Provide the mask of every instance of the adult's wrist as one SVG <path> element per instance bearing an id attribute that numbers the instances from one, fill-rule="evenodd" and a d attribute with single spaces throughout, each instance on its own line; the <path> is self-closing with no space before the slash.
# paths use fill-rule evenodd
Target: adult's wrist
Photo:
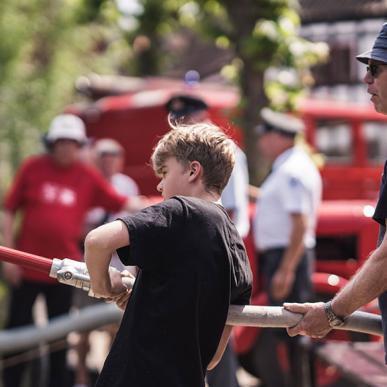
<path id="1" fill-rule="evenodd" d="M 335 297 L 331 301 L 331 305 L 333 310 L 335 314 L 343 318 L 344 318 L 351 314 L 353 312 L 349 311 L 348 310 L 348 305 Z"/>
<path id="2" fill-rule="evenodd" d="M 337 314 L 333 306 L 333 300 L 332 300 L 325 303 L 324 304 L 324 311 L 327 318 L 328 322 L 331 327 L 339 327 L 343 325 L 344 325 L 345 320 L 345 316 L 343 315 Z"/>

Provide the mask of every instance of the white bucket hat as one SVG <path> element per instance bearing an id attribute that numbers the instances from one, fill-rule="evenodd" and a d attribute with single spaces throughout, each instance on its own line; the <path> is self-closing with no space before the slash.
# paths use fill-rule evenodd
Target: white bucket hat
<path id="1" fill-rule="evenodd" d="M 81 144 L 84 145 L 87 141 L 85 126 L 82 120 L 77 116 L 70 114 L 63 114 L 55 117 L 51 123 L 47 134 L 46 139 L 49 143 L 53 143 L 60 139 L 68 139 L 76 141 Z"/>

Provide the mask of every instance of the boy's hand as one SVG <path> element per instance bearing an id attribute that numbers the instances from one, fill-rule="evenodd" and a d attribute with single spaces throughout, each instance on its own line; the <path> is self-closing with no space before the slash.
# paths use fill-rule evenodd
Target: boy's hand
<path id="1" fill-rule="evenodd" d="M 97 285 L 92 283 L 92 291 L 96 297 L 105 299 L 111 301 L 115 301 L 116 297 L 121 295 L 129 290 L 128 287 L 123 284 L 123 278 L 130 278 L 134 283 L 135 277 L 131 273 L 126 270 L 120 273 L 117 269 L 110 267 L 108 274 L 108 278 Z"/>
<path id="2" fill-rule="evenodd" d="M 109 272 L 110 279 L 111 285 L 111 296 L 113 297 L 122 293 L 126 291 L 127 289 L 124 285 L 122 281 L 122 278 L 127 275 L 125 274 L 127 273 L 123 272 L 122 273 L 115 269 L 114 270 L 110 269 Z"/>
<path id="3" fill-rule="evenodd" d="M 111 294 L 108 299 L 116 303 L 119 308 L 124 310 L 126 307 L 128 301 L 131 294 L 131 289 L 128 289 L 123 283 L 123 278 L 129 278 L 135 281 L 135 276 L 127 270 L 120 272 L 117 270 L 110 270 L 109 274 L 110 274 L 111 283 L 112 285 Z"/>
<path id="4" fill-rule="evenodd" d="M 128 302 L 131 295 L 132 290 L 127 289 L 127 290 L 119 295 L 114 297 L 112 300 L 113 301 L 116 303 L 117 307 L 123 310 L 125 310 L 126 307 Z"/>

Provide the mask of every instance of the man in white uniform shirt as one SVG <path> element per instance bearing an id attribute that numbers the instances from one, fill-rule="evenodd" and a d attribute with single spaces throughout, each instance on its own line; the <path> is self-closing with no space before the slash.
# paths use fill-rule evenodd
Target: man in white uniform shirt
<path id="1" fill-rule="evenodd" d="M 248 209 L 249 205 L 248 200 L 248 194 L 249 180 L 246 154 L 238 147 L 236 147 L 236 158 L 234 167 L 228 183 L 227 184 L 222 194 L 221 199 L 222 204 L 228 211 L 241 237 L 245 238 L 249 231 L 250 227 Z"/>
<path id="2" fill-rule="evenodd" d="M 229 214 L 237 229 L 241 237 L 245 238 L 249 231 L 250 227 L 248 211 L 248 195 L 249 181 L 247 159 L 245 153 L 238 147 L 236 147 L 236 158 L 234 168 L 227 184 L 222 194 L 221 199 L 222 204 Z M 184 123 L 188 124 L 196 122 L 201 122 L 210 120 L 208 109 L 208 105 L 201 99 L 192 95 L 175 95 L 166 103 L 165 107 L 169 114 L 170 119 L 175 120 L 180 123 Z"/>
<path id="3" fill-rule="evenodd" d="M 257 203 L 256 215 L 254 221 L 254 235 L 264 287 L 267 292 L 270 305 L 280 305 L 284 302 L 304 302 L 310 300 L 312 293 L 311 275 L 313 270 L 315 238 L 316 217 L 321 198 L 321 177 L 309 155 L 301 148 L 295 145 L 296 135 L 304 130 L 303 121 L 289 115 L 275 112 L 266 108 L 261 111 L 263 123 L 259 128 L 259 148 L 262 155 L 272 163 L 271 172 L 262 185 Z M 261 333 L 259 348 L 259 361 L 262 372 L 261 377 L 265 385 L 276 387 L 291 385 L 296 387 L 298 378 L 297 355 L 297 341 L 289 340 L 286 335 L 268 329 Z M 290 369 L 290 375 L 285 375 L 280 366 L 275 349 L 279 341 L 283 341 L 287 344 Z"/>

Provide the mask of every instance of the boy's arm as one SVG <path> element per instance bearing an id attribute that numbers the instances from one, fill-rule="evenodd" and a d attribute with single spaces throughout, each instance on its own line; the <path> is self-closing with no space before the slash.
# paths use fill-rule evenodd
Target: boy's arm
<path id="1" fill-rule="evenodd" d="M 228 325 L 225 325 L 218 347 L 214 356 L 211 360 L 207 367 L 207 370 L 211 370 L 216 367 L 217 363 L 218 364 L 222 357 L 227 345 L 232 330 L 232 326 Z"/>
<path id="2" fill-rule="evenodd" d="M 85 261 L 90 275 L 92 291 L 97 295 L 106 298 L 114 297 L 127 290 L 119 280 L 112 283 L 108 270 L 112 255 L 116 249 L 129 245 L 129 234 L 125 224 L 121 221 L 117 220 L 99 227 L 89 232 L 85 240 Z"/>

